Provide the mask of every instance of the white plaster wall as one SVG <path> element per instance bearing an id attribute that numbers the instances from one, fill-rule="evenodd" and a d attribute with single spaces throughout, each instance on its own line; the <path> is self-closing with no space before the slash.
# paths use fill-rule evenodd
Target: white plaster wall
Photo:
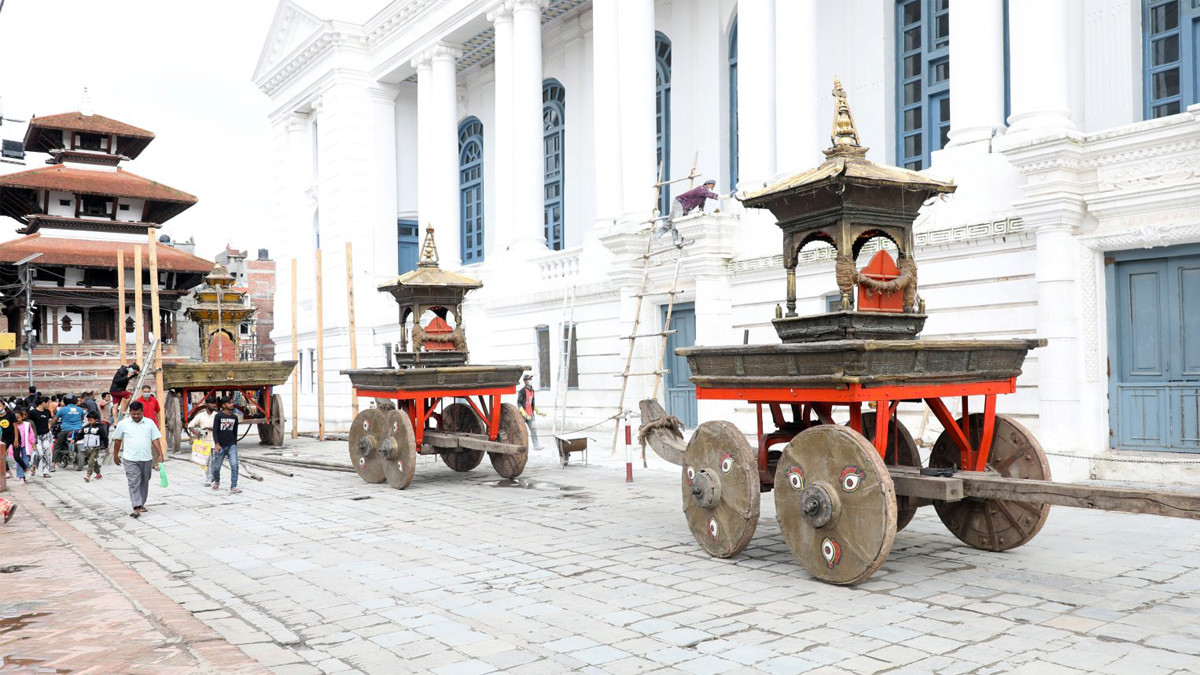
<path id="1" fill-rule="evenodd" d="M 141 221 L 143 217 L 145 206 L 145 200 L 141 199 L 125 198 L 118 199 L 118 207 L 116 219 L 121 221 L 134 222 Z M 128 205 L 128 210 L 121 210 L 121 205 Z"/>
<path id="2" fill-rule="evenodd" d="M 75 196 L 71 193 L 51 190 L 49 195 L 48 214 L 54 216 L 75 217 Z M 60 200 L 68 200 L 69 204 L 65 206 L 60 204 Z"/>

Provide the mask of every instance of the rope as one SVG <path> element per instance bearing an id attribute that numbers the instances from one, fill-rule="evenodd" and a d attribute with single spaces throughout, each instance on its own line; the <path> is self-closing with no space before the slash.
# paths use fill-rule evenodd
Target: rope
<path id="1" fill-rule="evenodd" d="M 560 436 L 573 435 L 599 426 L 611 421 L 619 419 L 623 417 L 623 413 L 618 413 L 594 424 L 587 426 L 568 432 L 564 431 Z"/>
<path id="2" fill-rule="evenodd" d="M 1046 451 L 1045 455 L 1065 458 L 1116 463 L 1143 464 L 1170 465 L 1200 465 L 1200 460 L 1189 460 L 1167 461 L 1151 459 L 1128 458 L 1122 457 L 1086 456 L 1064 453 L 1050 452 Z"/>
<path id="3" fill-rule="evenodd" d="M 660 429 L 669 429 L 682 439 L 682 424 L 676 416 L 668 416 L 643 423 L 638 433 L 638 441 L 644 447 L 651 432 Z"/>

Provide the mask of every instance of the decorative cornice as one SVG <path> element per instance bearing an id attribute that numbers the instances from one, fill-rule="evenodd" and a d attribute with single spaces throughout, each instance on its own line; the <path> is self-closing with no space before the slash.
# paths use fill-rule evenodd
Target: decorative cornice
<path id="1" fill-rule="evenodd" d="M 1139 248 L 1151 248 L 1200 241 L 1200 221 L 1167 225 L 1145 225 L 1114 232 L 1104 232 L 1082 235 L 1077 238 L 1082 245 L 1090 249 L 1103 252 Z"/>

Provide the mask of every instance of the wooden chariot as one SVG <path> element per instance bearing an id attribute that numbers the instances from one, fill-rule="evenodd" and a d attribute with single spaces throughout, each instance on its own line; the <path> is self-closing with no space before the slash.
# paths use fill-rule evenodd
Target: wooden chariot
<path id="1" fill-rule="evenodd" d="M 477 468 L 486 452 L 495 471 L 504 478 L 515 478 L 523 472 L 528 456 L 528 430 L 515 405 L 501 402 L 501 396 L 515 394 L 520 376 L 529 366 L 491 365 L 469 365 L 462 314 L 464 294 L 483 285 L 480 281 L 439 269 L 432 227 L 428 227 L 418 268 L 380 286 L 380 290 L 391 293 L 399 303 L 401 336 L 394 357 L 399 367 L 346 370 L 357 396 L 375 399 L 377 406 L 360 412 L 352 422 L 348 444 L 351 462 L 359 476 L 368 483 L 387 483 L 395 489 L 406 489 L 413 479 L 417 454 L 438 455 L 447 466 L 462 473 Z"/>
<path id="2" fill-rule="evenodd" d="M 245 293 L 233 287 L 234 279 L 220 264 L 205 279 L 206 284 L 196 291 L 194 305 L 186 310 L 189 317 L 199 325 L 204 362 L 197 363 L 163 364 L 163 386 L 168 392 L 164 405 L 167 448 L 172 451 L 176 450 L 193 417 L 210 400 L 229 398 L 233 400 L 235 409 L 247 424 L 256 426 L 261 445 L 283 446 L 285 421 L 282 397 L 274 392 L 274 387 L 284 384 L 292 374 L 297 361 L 240 361 L 236 343 L 239 325 L 256 310 L 245 302 Z"/>
<path id="3" fill-rule="evenodd" d="M 778 306 L 774 323 L 782 344 L 677 349 L 687 360 L 699 400 L 744 400 L 757 408 L 756 447 L 731 422 L 704 421 L 687 443 L 655 400 L 642 401 L 643 435 L 659 454 L 682 465 L 683 510 L 695 539 L 711 556 L 730 557 L 747 547 L 759 519 L 760 493 L 772 491 L 784 540 L 796 558 L 812 576 L 833 584 L 855 584 L 868 578 L 887 559 L 897 531 L 907 526 L 920 506 L 932 505 L 947 528 L 964 543 L 982 550 L 1003 551 L 1028 543 L 1045 524 L 1051 504 L 1200 518 L 1200 496 L 1168 491 L 1052 483 L 1046 454 L 1034 436 L 1016 420 L 997 412 L 997 397 L 1014 392 L 1025 356 L 1045 340 L 916 340 L 926 317 L 918 294 L 911 224 L 926 199 L 954 191 L 954 184 L 866 161 L 842 87 L 835 81 L 834 144 L 821 166 L 744 198 L 746 206 L 771 209 L 782 229 L 787 280 L 786 312 Z M 796 316 L 795 269 L 801 248 L 816 241 L 833 246 L 841 310 L 813 316 Z M 914 438 L 896 416 L 901 402 L 925 405 L 944 427 L 924 467 Z M 856 261 L 868 240 L 888 239 L 900 260 L 882 249 L 860 270 Z M 945 402 L 958 399 L 960 412 L 956 417 Z"/>

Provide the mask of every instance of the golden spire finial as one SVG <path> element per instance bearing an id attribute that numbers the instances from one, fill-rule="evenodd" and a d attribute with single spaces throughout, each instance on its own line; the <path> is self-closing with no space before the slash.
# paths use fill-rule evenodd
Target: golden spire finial
<path id="1" fill-rule="evenodd" d="M 861 145 L 852 113 L 849 106 L 846 93 L 839 79 L 835 76 L 832 94 L 834 98 L 834 112 L 832 128 L 832 146 L 824 152 L 828 158 L 836 154 L 865 155 L 867 149 Z"/>
<path id="2" fill-rule="evenodd" d="M 432 225 L 428 224 L 426 230 L 426 235 L 422 250 L 421 258 L 418 264 L 419 267 L 438 267 L 438 255 L 434 238 L 434 229 Z"/>

